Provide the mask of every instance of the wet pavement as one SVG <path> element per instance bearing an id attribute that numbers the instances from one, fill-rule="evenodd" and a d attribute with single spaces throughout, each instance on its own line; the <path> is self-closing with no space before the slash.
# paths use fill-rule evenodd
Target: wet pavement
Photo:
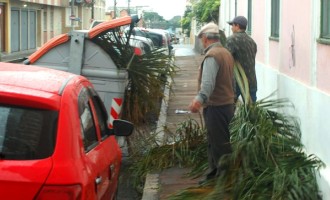
<path id="1" fill-rule="evenodd" d="M 176 44 L 178 45 L 173 45 L 174 48 L 173 49 L 175 53 L 175 57 L 190 56 L 198 55 L 196 54 L 198 53 L 194 50 L 192 45 L 190 44 Z"/>
<path id="2" fill-rule="evenodd" d="M 175 64 L 180 68 L 174 77 L 174 81 L 172 84 L 172 91 L 169 95 L 169 99 L 165 115 L 165 124 L 168 131 L 175 134 L 178 124 L 190 118 L 195 119 L 198 121 L 202 120 L 200 114 L 190 113 L 176 113 L 175 110 L 180 110 L 187 111 L 189 104 L 196 94 L 197 92 L 197 83 L 198 69 L 203 58 L 204 57 L 194 50 L 192 45 L 174 45 L 175 57 Z M 160 173 L 147 174 L 142 200 L 164 200 L 183 189 L 198 185 L 198 182 L 202 177 L 198 179 L 193 179 L 187 176 L 187 173 L 191 170 L 187 168 L 172 167 L 172 168 L 162 170 Z"/>

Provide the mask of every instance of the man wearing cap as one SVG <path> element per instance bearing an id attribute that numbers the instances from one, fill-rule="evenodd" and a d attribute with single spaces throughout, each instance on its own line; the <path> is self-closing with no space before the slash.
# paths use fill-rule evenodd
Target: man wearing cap
<path id="1" fill-rule="evenodd" d="M 251 98 L 252 102 L 256 102 L 257 82 L 255 67 L 255 61 L 257 50 L 257 46 L 255 42 L 246 32 L 247 23 L 247 19 L 243 16 L 237 16 L 232 20 L 227 23 L 232 26 L 231 29 L 233 34 L 227 38 L 226 44 L 226 48 L 231 52 L 235 60 L 239 62 L 244 70 L 248 80 L 250 93 Z M 238 84 L 236 84 L 235 91 L 235 103 L 241 94 Z"/>
<path id="2" fill-rule="evenodd" d="M 218 176 L 221 172 L 218 164 L 220 159 L 223 155 L 231 153 L 229 129 L 229 124 L 234 114 L 234 101 L 233 78 L 233 72 L 234 60 L 230 52 L 220 44 L 220 40 L 219 27 L 215 24 L 211 22 L 204 26 L 203 26 L 198 35 L 204 48 L 205 57 L 199 70 L 198 87 L 198 93 L 189 106 L 190 112 L 198 112 L 203 106 L 203 116 L 207 131 L 208 151 L 208 158 L 209 170 L 205 180 L 200 184 L 213 179 Z"/>

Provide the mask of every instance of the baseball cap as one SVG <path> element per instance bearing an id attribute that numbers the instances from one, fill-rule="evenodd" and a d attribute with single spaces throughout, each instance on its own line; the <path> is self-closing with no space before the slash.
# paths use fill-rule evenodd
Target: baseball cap
<path id="1" fill-rule="evenodd" d="M 230 25 L 235 24 L 243 25 L 241 26 L 247 26 L 247 19 L 243 16 L 239 16 L 235 17 L 233 20 L 226 22 Z"/>
<path id="2" fill-rule="evenodd" d="M 202 27 L 198 34 L 199 39 L 202 35 L 202 34 L 207 33 L 215 33 L 219 34 L 219 29 L 218 25 L 214 24 L 216 23 L 211 22 L 207 24 Z"/>

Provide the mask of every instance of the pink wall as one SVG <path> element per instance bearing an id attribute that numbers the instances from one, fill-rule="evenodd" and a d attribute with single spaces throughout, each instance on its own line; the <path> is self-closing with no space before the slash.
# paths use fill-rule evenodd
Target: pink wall
<path id="1" fill-rule="evenodd" d="M 317 44 L 317 53 L 318 51 L 317 60 L 317 87 L 322 90 L 328 93 L 330 93 L 330 58 L 330 46 L 328 45 Z"/>
<path id="2" fill-rule="evenodd" d="M 299 0 L 281 1 L 280 10 L 280 36 L 279 41 L 274 41 L 269 39 L 270 29 L 270 2 L 262 0 L 253 0 L 252 25 L 252 37 L 256 42 L 258 46 L 257 61 L 267 66 L 274 68 L 296 80 L 312 87 L 316 87 L 321 90 L 330 93 L 330 45 L 317 44 L 318 35 L 314 35 L 319 31 L 313 29 L 319 29 L 319 8 L 315 8 L 315 2 L 311 0 Z M 238 0 L 238 4 L 237 15 L 247 15 L 247 6 L 246 1 Z M 292 46 L 294 43 L 294 56 L 292 53 Z M 313 18 L 317 22 L 313 25 Z M 295 64 L 293 60 L 293 55 L 295 58 Z"/>
<path id="3" fill-rule="evenodd" d="M 264 0 L 255 0 L 252 5 L 253 7 L 252 9 L 257 11 L 259 12 L 252 12 L 252 36 L 257 44 L 258 51 L 257 53 L 257 57 L 256 59 L 260 62 L 266 62 L 266 49 L 264 36 L 266 35 L 265 22 L 266 24 L 266 18 L 264 9 L 266 5 Z"/>
<path id="4" fill-rule="evenodd" d="M 280 63 L 280 53 L 279 42 L 277 41 L 268 40 L 269 42 L 269 63 L 268 63 L 270 67 L 274 68 L 275 69 L 279 69 Z"/>
<path id="5" fill-rule="evenodd" d="M 312 34 L 311 26 L 312 28 L 312 8 L 310 0 L 292 0 L 288 1 L 281 1 L 280 12 L 281 16 L 280 27 L 280 47 L 281 49 L 280 64 L 279 68 L 281 72 L 286 74 L 293 78 L 301 81 L 307 84 L 310 84 L 311 80 L 310 81 L 311 76 L 310 74 L 312 53 L 311 48 Z M 296 62 L 294 67 L 293 62 L 291 50 L 291 46 L 294 43 L 295 58 Z"/>

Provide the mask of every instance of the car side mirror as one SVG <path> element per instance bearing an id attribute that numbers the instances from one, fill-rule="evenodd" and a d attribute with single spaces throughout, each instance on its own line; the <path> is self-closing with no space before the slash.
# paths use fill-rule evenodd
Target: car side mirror
<path id="1" fill-rule="evenodd" d="M 117 119 L 113 121 L 113 127 L 114 128 L 110 129 L 110 134 L 108 135 L 123 136 L 128 136 L 132 134 L 134 127 L 134 125 L 130 122 L 125 120 Z"/>

